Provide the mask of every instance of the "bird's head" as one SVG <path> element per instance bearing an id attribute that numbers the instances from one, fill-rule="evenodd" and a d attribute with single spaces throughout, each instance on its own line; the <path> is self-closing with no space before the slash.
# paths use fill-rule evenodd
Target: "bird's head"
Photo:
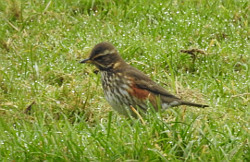
<path id="1" fill-rule="evenodd" d="M 103 42 L 96 45 L 95 46 L 92 50 L 90 54 L 89 58 L 83 60 L 79 63 L 89 63 L 93 64 L 100 70 L 104 70 L 113 69 L 119 67 L 121 63 L 125 63 L 124 62 L 113 45 L 111 43 L 105 42 Z"/>

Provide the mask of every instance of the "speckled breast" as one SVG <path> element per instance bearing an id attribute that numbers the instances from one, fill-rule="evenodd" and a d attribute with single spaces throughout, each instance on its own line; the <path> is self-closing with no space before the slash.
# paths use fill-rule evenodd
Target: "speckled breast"
<path id="1" fill-rule="evenodd" d="M 115 73 L 106 71 L 102 71 L 101 74 L 102 85 L 104 93 L 106 99 L 112 107 L 114 109 L 118 112 L 124 115 L 128 116 L 128 113 L 131 113 L 132 116 L 136 116 L 135 115 L 130 108 L 130 106 L 132 106 L 136 108 L 139 108 L 144 111 L 147 109 L 147 105 L 145 101 L 141 100 L 130 94 L 133 90 L 131 87 L 132 84 L 130 80 L 122 75 L 121 73 Z"/>

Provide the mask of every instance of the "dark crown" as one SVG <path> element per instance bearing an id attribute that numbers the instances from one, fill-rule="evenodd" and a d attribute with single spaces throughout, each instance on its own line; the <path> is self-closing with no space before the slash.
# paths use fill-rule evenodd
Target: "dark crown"
<path id="1" fill-rule="evenodd" d="M 92 50 L 90 55 L 88 59 L 89 60 L 88 62 L 92 63 L 93 63 L 98 69 L 103 70 L 111 69 L 118 66 L 115 65 L 119 65 L 116 63 L 119 63 L 124 62 L 120 56 L 119 55 L 115 47 L 110 43 L 106 42 L 102 42 L 102 43 L 97 44 Z M 84 63 L 88 61 L 86 61 L 85 62 L 81 62 Z"/>

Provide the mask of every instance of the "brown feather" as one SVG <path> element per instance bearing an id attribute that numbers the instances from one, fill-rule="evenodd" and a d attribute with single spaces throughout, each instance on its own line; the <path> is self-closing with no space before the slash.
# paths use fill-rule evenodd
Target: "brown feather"
<path id="1" fill-rule="evenodd" d="M 124 74 L 125 72 L 125 75 L 131 78 L 133 78 L 134 83 L 136 86 L 138 90 L 138 88 L 143 89 L 141 90 L 139 90 L 135 93 L 139 96 L 141 95 L 140 92 L 146 92 L 144 91 L 142 90 L 147 90 L 154 98 L 151 98 L 150 101 L 156 109 L 157 106 L 158 108 L 156 101 L 156 96 L 160 96 L 161 102 L 162 103 L 171 103 L 175 101 L 177 101 L 178 104 L 173 105 L 175 106 L 182 105 L 186 105 L 204 108 L 204 107 L 208 107 L 208 105 L 198 104 L 186 101 L 183 101 L 179 98 L 173 95 L 167 91 L 162 87 L 149 78 L 149 77 L 137 69 L 129 65 L 124 62 L 127 65 L 122 65 L 123 67 L 126 66 L 127 71 L 123 71 Z"/>
<path id="2" fill-rule="evenodd" d="M 137 69 L 133 68 L 132 66 L 128 65 L 128 70 L 126 70 L 125 75 L 130 76 L 128 77 L 134 78 L 134 81 L 137 87 L 148 90 L 148 91 L 158 95 L 162 95 L 168 97 L 175 98 L 173 99 L 179 100 L 179 98 L 173 95 L 167 91 L 162 87 L 149 78 L 149 77 Z"/>

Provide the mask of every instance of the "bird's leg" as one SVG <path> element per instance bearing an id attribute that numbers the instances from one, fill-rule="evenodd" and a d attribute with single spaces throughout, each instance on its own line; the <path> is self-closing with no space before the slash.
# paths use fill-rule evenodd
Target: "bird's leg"
<path id="1" fill-rule="evenodd" d="M 130 109 L 136 114 L 141 121 L 144 126 L 145 124 L 145 122 L 142 117 L 136 109 L 131 105 L 130 104 Z"/>

